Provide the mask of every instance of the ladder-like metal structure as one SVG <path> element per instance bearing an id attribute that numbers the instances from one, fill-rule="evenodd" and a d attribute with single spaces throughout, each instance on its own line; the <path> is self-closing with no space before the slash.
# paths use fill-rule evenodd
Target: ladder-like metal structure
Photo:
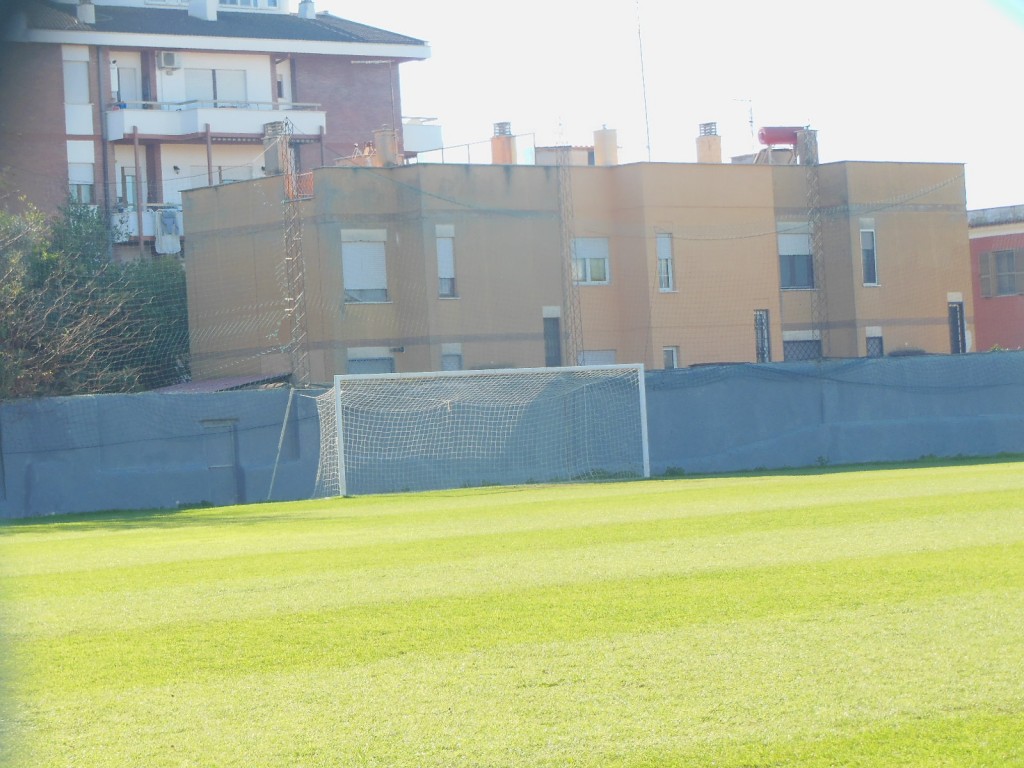
<path id="1" fill-rule="evenodd" d="M 299 203 L 313 196 L 312 173 L 298 174 L 291 142 L 293 127 L 290 120 L 286 120 L 276 125 L 278 157 L 284 180 L 283 212 L 284 228 L 285 300 L 285 315 L 290 321 L 290 335 L 287 347 L 292 371 L 292 385 L 299 387 L 308 387 L 311 382 L 311 372 L 308 343 L 308 328 L 302 236 L 302 220 Z"/>
<path id="2" fill-rule="evenodd" d="M 573 366 L 582 364 L 583 344 L 582 319 L 579 303 L 579 290 L 574 267 L 574 217 L 570 161 L 571 147 L 566 144 L 557 148 L 557 179 L 559 195 L 558 213 L 559 217 L 563 291 L 562 304 L 562 323 L 563 365 Z"/>
<path id="3" fill-rule="evenodd" d="M 828 308 L 827 303 L 826 276 L 827 270 L 823 209 L 820 200 L 820 190 L 819 167 L 816 132 L 808 128 L 797 132 L 797 153 L 800 163 L 806 167 L 807 206 L 812 258 L 813 288 L 811 299 L 811 325 L 820 340 L 821 357 L 826 358 L 830 355 Z"/>

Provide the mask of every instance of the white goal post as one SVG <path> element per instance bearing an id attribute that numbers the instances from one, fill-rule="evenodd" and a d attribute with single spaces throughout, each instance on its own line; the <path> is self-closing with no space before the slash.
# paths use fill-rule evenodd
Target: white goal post
<path id="1" fill-rule="evenodd" d="M 392 374 L 363 374 L 336 376 L 333 389 L 317 397 L 321 436 L 321 453 L 314 496 L 325 497 L 478 486 L 575 481 L 650 476 L 643 364 Z"/>

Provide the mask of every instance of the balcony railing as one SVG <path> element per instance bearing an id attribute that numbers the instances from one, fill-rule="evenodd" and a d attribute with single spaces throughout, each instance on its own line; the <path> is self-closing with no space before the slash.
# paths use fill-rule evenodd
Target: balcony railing
<path id="1" fill-rule="evenodd" d="M 115 141 L 131 137 L 136 129 L 141 136 L 197 136 L 205 133 L 209 124 L 210 133 L 221 134 L 262 136 L 264 124 L 289 119 L 293 127 L 293 135 L 318 136 L 326 126 L 326 113 L 320 110 L 321 105 L 311 103 L 210 100 L 190 100 L 182 102 L 128 101 L 109 104 L 106 113 L 108 140 Z"/>
<path id="2" fill-rule="evenodd" d="M 135 206 L 123 206 L 113 213 L 111 217 L 111 223 L 115 242 L 125 242 L 139 237 L 139 216 Z M 143 237 L 154 237 L 157 233 L 156 217 L 166 209 L 174 209 L 178 232 L 184 235 L 184 224 L 180 207 L 161 203 L 143 205 L 142 217 Z"/>

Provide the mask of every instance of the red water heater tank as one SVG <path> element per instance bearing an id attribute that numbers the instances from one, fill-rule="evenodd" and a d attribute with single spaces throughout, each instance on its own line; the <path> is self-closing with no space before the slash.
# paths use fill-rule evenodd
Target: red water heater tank
<path id="1" fill-rule="evenodd" d="M 772 126 L 760 128 L 758 132 L 758 139 L 761 144 L 768 145 L 791 145 L 795 146 L 797 143 L 797 133 L 805 128 L 801 126 Z"/>

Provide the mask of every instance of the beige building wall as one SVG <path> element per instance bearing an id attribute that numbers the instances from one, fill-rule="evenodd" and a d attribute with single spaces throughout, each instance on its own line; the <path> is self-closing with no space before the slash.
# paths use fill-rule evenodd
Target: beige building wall
<path id="1" fill-rule="evenodd" d="M 608 236 L 611 244 L 611 279 L 607 286 L 580 286 L 585 348 L 589 350 L 616 349 L 618 362 L 642 362 L 649 367 L 662 368 L 664 347 L 678 347 L 681 364 L 755 361 L 754 309 L 767 309 L 771 318 L 779 318 L 772 176 L 768 167 L 665 164 L 639 164 L 605 169 L 573 168 L 576 236 Z M 671 235 L 673 263 L 673 286 L 663 291 L 658 278 L 657 235 Z M 781 337 L 776 328 L 771 348 L 781 350 Z"/>
<path id="2" fill-rule="evenodd" d="M 867 336 L 881 333 L 886 353 L 912 349 L 935 353 L 950 353 L 949 301 L 963 301 L 968 339 L 972 336 L 973 312 L 971 303 L 965 192 L 962 165 L 952 164 L 846 162 L 817 166 L 825 271 L 824 282 L 816 275 L 817 291 L 782 290 L 783 331 L 821 328 L 824 352 L 829 357 L 854 357 L 867 355 Z M 779 221 L 808 221 L 808 168 L 801 166 L 773 167 Z M 865 284 L 861 248 L 861 230 L 874 232 L 877 282 Z"/>
<path id="3" fill-rule="evenodd" d="M 573 235 L 607 239 L 609 281 L 578 287 L 584 351 L 614 353 L 615 361 L 662 368 L 665 348 L 678 348 L 680 365 L 756 361 L 755 311 L 769 313 L 771 360 L 783 360 L 785 335 L 808 333 L 824 316 L 828 356 L 865 356 L 868 334 L 882 333 L 886 352 L 907 348 L 949 352 L 948 302 L 961 295 L 970 324 L 970 278 L 962 166 L 932 164 L 838 163 L 816 168 L 827 266 L 822 290 L 781 290 L 777 231 L 780 223 L 808 221 L 808 168 L 781 166 L 646 163 L 622 166 L 570 168 Z M 464 368 L 545 366 L 545 317 L 565 323 L 558 167 L 421 165 L 387 168 L 326 168 L 315 171 L 314 197 L 301 203 L 308 351 L 313 382 L 324 382 L 348 369 L 350 356 L 388 357 L 397 371 L 440 370 L 454 359 Z M 289 372 L 291 328 L 285 308 L 283 208 L 280 178 L 201 189 L 186 195 L 189 236 L 186 260 L 195 378 Z M 387 302 L 346 302 L 343 232 L 380 232 L 385 252 Z M 860 228 L 874 227 L 879 284 L 863 285 Z M 673 281 L 667 288 L 659 282 L 658 235 L 671 237 Z M 442 246 L 454 255 L 454 295 L 441 295 L 438 251 Z"/>

